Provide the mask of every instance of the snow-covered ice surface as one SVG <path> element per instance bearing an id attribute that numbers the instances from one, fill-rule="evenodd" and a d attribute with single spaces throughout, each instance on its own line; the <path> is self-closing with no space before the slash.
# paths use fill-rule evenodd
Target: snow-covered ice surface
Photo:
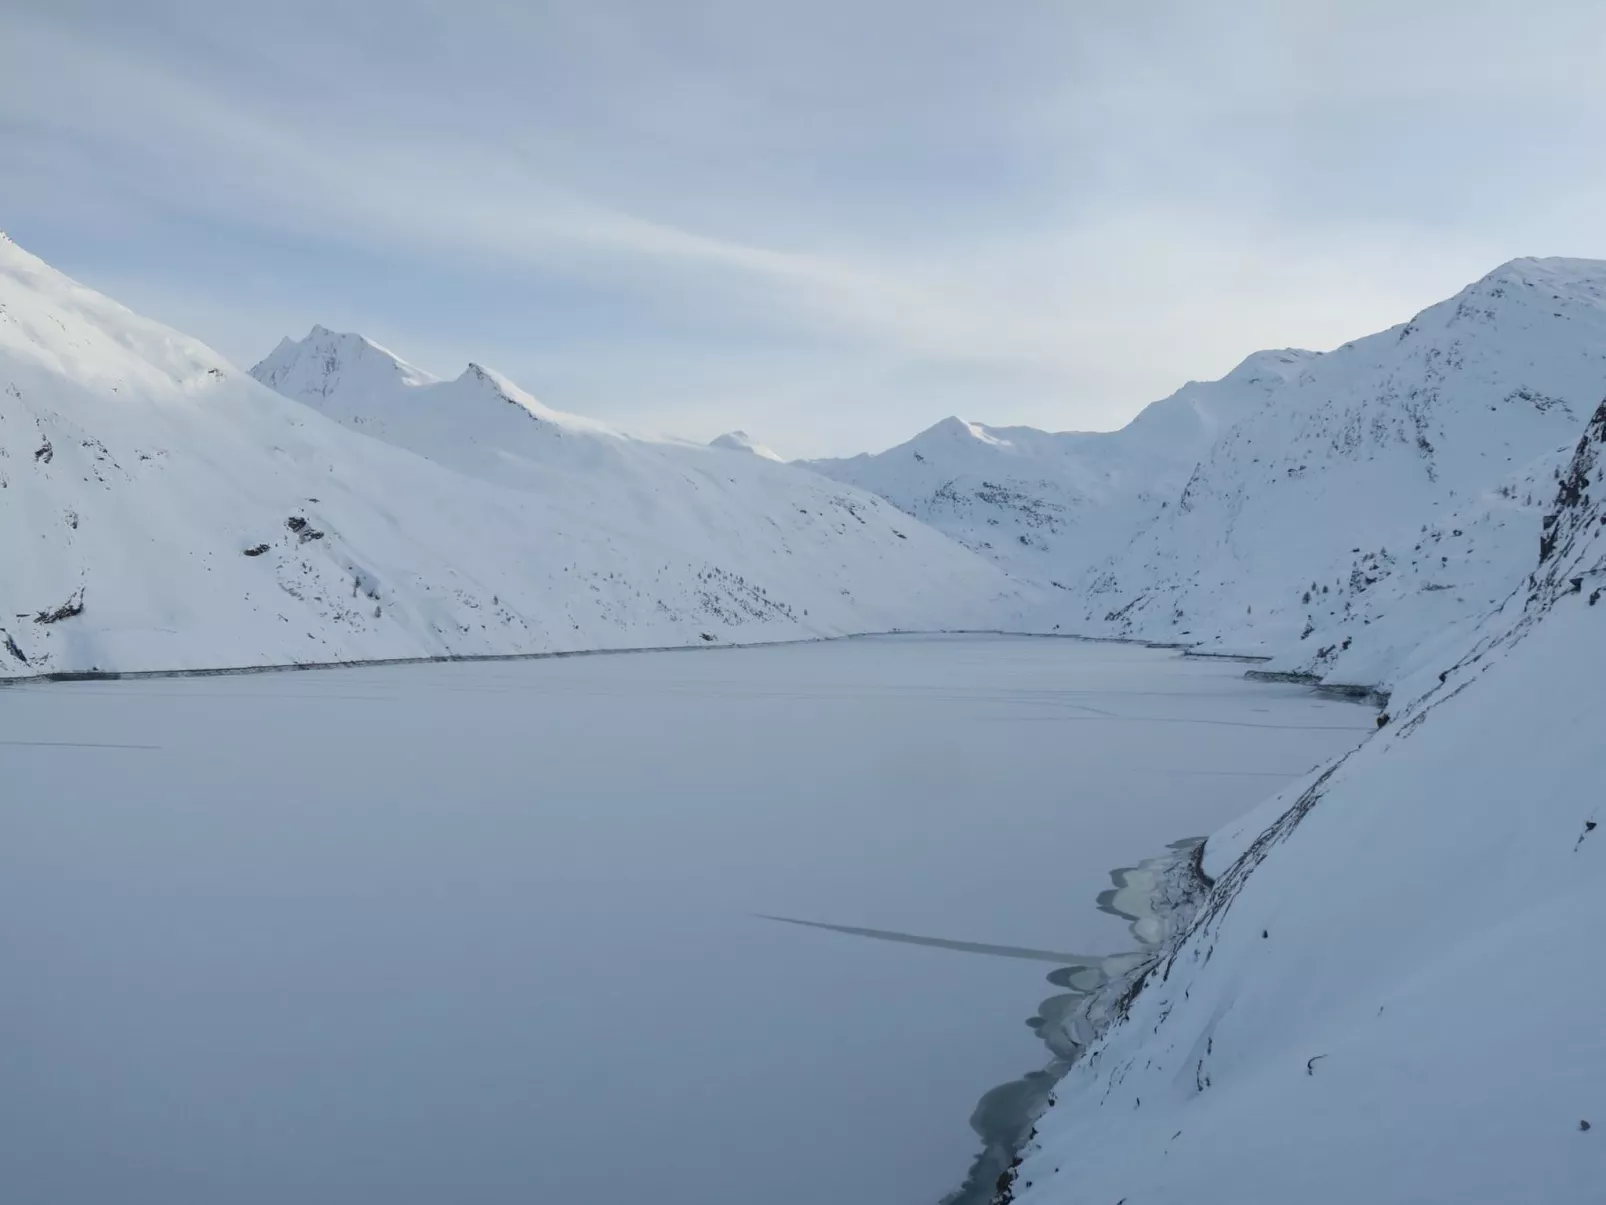
<path id="1" fill-rule="evenodd" d="M 359 338 L 318 330 L 300 345 L 284 344 L 261 372 L 299 400 L 287 400 L 196 342 L 71 281 L 0 234 L 0 677 L 93 670 L 146 670 L 778 640 L 891 629 L 990 627 L 1016 589 L 997 569 L 872 495 L 760 457 L 674 442 L 640 440 L 547 408 L 489 369 L 472 365 L 453 381 L 437 381 Z"/>
<path id="2" fill-rule="evenodd" d="M 1051 964 L 853 937 L 761 919 L 760 914 L 1076 954 L 1126 948 L 1124 924 L 1092 907 L 1111 870 L 1213 829 L 1361 738 L 1371 713 L 1288 685 L 1244 682 L 1239 665 L 1129 646 L 1047 639 L 898 637 L 779 647 L 201 678 L 14 685 L 0 691 L 0 963 L 0 1160 L 8 1205 L 338 1202 L 879 1202 L 926 1205 L 956 1186 L 977 1146 L 966 1119 L 983 1090 L 1047 1062 L 1026 1020 L 1046 995 Z M 1508 993 L 1487 990 L 1515 950 L 1479 964 L 1472 992 L 1510 1022 Z M 1552 864 L 1511 870 L 1512 899 Z"/>

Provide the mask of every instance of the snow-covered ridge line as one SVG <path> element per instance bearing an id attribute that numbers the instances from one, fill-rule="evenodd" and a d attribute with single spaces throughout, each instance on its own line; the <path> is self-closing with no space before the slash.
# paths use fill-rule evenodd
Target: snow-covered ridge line
<path id="1" fill-rule="evenodd" d="M 816 472 L 875 491 L 905 511 L 927 521 L 1024 580 L 1071 592 L 1098 562 L 1115 553 L 1170 505 L 1201 457 L 1221 432 L 1261 405 L 1272 392 L 1319 357 L 1315 352 L 1286 349 L 1254 353 L 1218 382 L 1189 382 L 1170 396 L 1147 407 L 1121 430 L 1110 432 L 1048 432 L 1026 427 L 992 427 L 951 416 L 885 453 L 807 462 Z"/>
<path id="2" fill-rule="evenodd" d="M 670 441 L 644 441 L 545 407 L 504 378 L 477 365 L 443 383 L 363 339 L 318 329 L 299 345 L 286 341 L 258 369 L 294 401 L 243 373 L 201 344 L 92 292 L 10 243 L 0 244 L 0 491 L 0 675 L 185 669 L 516 654 L 821 637 L 860 632 L 998 625 L 1019 609 L 1020 589 L 993 567 L 872 495 L 766 459 Z"/>

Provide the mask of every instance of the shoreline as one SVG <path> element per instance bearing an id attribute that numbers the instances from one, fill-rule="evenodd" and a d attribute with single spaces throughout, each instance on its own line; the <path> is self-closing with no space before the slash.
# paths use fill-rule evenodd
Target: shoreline
<path id="1" fill-rule="evenodd" d="M 1064 990 L 1043 1000 L 1026 1024 L 1036 1032 L 1052 1056 L 1049 1065 L 991 1089 L 979 1099 L 969 1122 L 983 1144 L 960 1187 L 943 1198 L 939 1205 L 1006 1205 L 1012 1198 L 1012 1169 L 1020 1163 L 1020 1150 L 1036 1135 L 1035 1123 L 1052 1103 L 1054 1088 L 1097 1037 L 1124 1013 L 1150 972 L 1158 966 L 1176 935 L 1185 929 L 1214 885 L 1202 866 L 1207 837 L 1174 841 L 1165 853 L 1109 872 L 1113 885 L 1097 895 L 1096 908 L 1126 920 L 1138 948 L 1061 966 L 1047 974 L 1047 982 Z"/>
<path id="2" fill-rule="evenodd" d="M 1013 1174 L 1028 1143 L 1036 1137 L 1036 1122 L 1053 1102 L 1053 1090 L 1086 1051 L 1115 1021 L 1124 1020 L 1151 973 L 1165 963 L 1210 901 L 1220 879 L 1230 877 L 1231 868 L 1212 878 L 1203 864 L 1213 835 L 1171 842 L 1167 853 L 1109 873 L 1114 886 L 1097 895 L 1097 909 L 1126 919 L 1139 950 L 1110 955 L 1085 964 L 1060 967 L 1046 977 L 1067 992 L 1044 1001 L 1028 1025 L 1037 1030 L 1054 1057 L 1049 1066 L 984 1094 L 970 1120 L 984 1144 L 961 1188 L 943 1198 L 939 1205 L 1008 1205 L 1014 1199 Z M 1313 686 L 1317 694 L 1365 705 L 1385 706 L 1389 695 L 1374 688 L 1324 687 L 1303 675 L 1247 671 L 1249 680 L 1295 682 Z M 1348 753 L 1325 767 L 1318 784 L 1347 759 Z M 1291 807 L 1271 823 L 1274 829 L 1296 809 Z"/>
<path id="3" fill-rule="evenodd" d="M 990 636 L 1061 640 L 1124 645 L 1181 652 L 1184 657 L 1217 657 L 1221 655 L 1189 652 L 1187 646 L 1128 638 L 994 628 L 894 629 L 725 643 L 715 638 L 700 643 L 545 650 L 508 653 L 474 653 L 179 668 L 122 670 L 64 670 L 0 675 L 0 688 L 35 683 L 59 683 L 229 676 L 431 664 L 506 662 L 646 653 L 699 652 L 791 646 L 899 636 Z M 1221 659 L 1253 661 L 1266 659 L 1233 657 Z"/>

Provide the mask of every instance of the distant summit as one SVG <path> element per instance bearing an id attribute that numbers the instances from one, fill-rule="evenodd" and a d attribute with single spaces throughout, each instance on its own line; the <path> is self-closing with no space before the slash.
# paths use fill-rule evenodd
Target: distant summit
<path id="1" fill-rule="evenodd" d="M 249 371 L 253 379 L 296 401 L 323 398 L 342 388 L 386 388 L 394 385 L 417 386 L 436 382 L 438 378 L 414 366 L 360 334 L 336 332 L 318 324 L 300 341 L 284 338 L 270 354 Z"/>
<path id="2" fill-rule="evenodd" d="M 745 432 L 740 430 L 736 430 L 720 435 L 710 442 L 711 447 L 752 454 L 761 458 L 777 462 L 783 462 L 783 458 L 767 446 L 757 441 Z"/>
<path id="3" fill-rule="evenodd" d="M 130 312 L 7 241 L 0 244 L 0 656 L 0 676 L 234 667 L 787 640 L 901 628 L 993 625 L 1022 595 L 1000 571 L 874 497 L 806 473 L 680 441 L 638 439 L 550 410 L 491 369 L 472 365 L 453 381 L 438 380 L 358 335 L 314 327 L 303 340 L 285 339 L 249 376 L 196 340 Z"/>

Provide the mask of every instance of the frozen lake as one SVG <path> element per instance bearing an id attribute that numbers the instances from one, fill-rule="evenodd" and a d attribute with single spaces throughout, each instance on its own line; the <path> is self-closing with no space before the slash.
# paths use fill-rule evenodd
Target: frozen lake
<path id="1" fill-rule="evenodd" d="M 978 1145 L 966 1121 L 983 1091 L 1048 1061 L 1025 1020 L 1047 994 L 1050 965 L 868 939 L 763 920 L 763 914 L 1085 954 L 1130 948 L 1122 922 L 1093 907 L 1110 871 L 1219 826 L 1372 728 L 1371 712 L 1284 685 L 1244 682 L 1241 665 L 1124 646 L 1047 639 L 902 637 L 768 648 L 206 678 L 24 686 L 0 690 L 0 1156 L 8 1205 L 347 1205 L 354 1202 L 753 1205 L 929 1205 L 958 1184 Z"/>

